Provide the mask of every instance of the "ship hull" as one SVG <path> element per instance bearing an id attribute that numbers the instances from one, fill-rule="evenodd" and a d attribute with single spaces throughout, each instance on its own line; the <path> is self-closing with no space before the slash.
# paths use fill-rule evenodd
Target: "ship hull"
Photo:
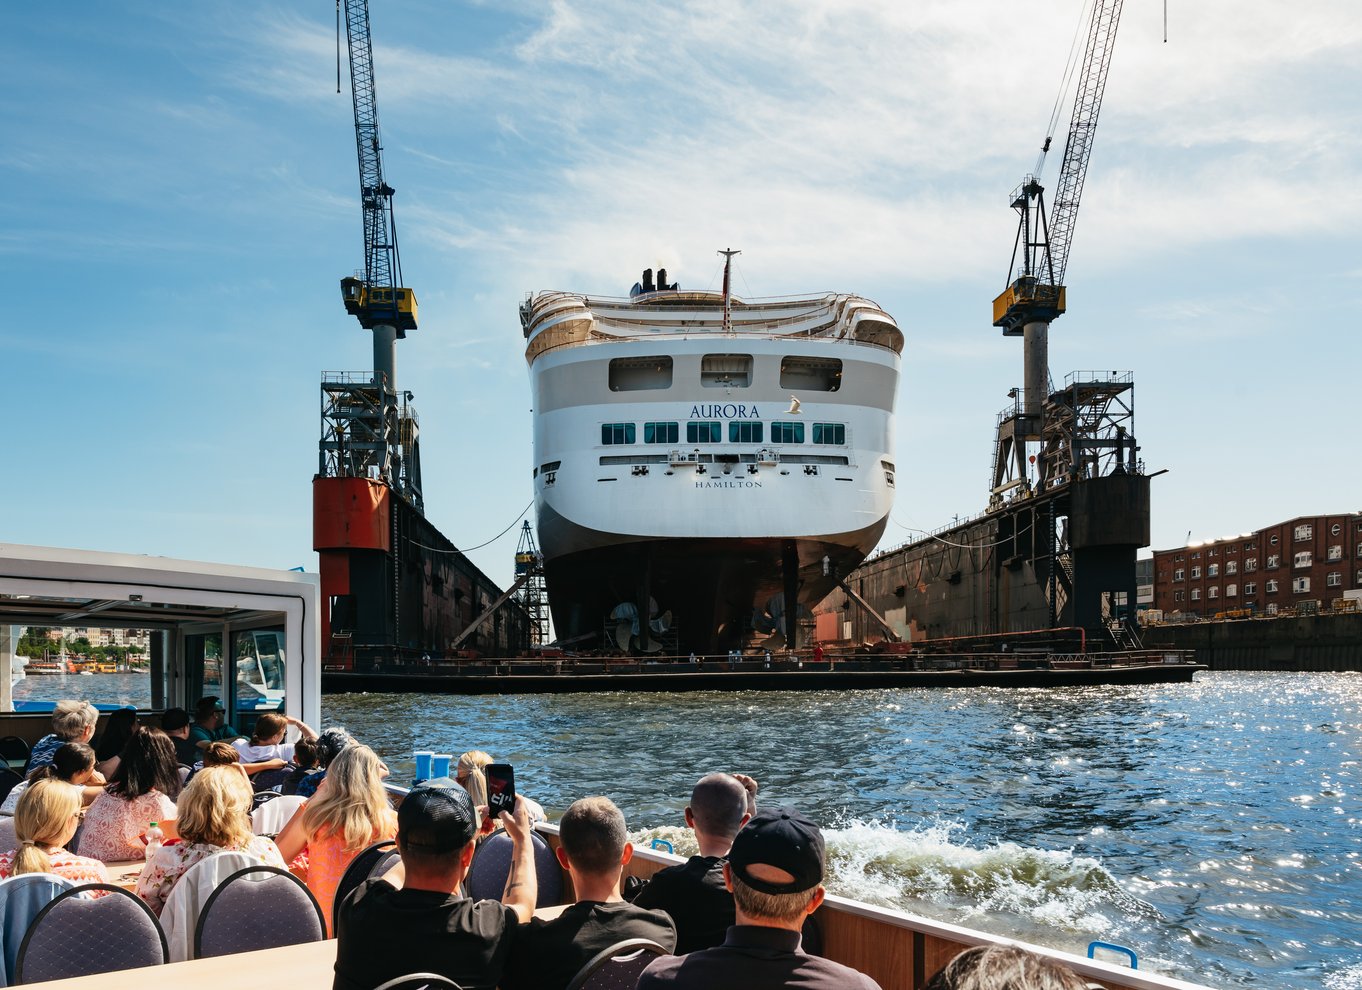
<path id="1" fill-rule="evenodd" d="M 798 571 L 793 579 L 799 619 L 810 619 L 812 607 L 833 590 L 839 578 L 851 572 L 876 544 L 886 524 L 883 520 L 856 532 L 813 537 L 681 538 L 620 540 L 612 534 L 585 531 L 550 512 L 541 514 L 540 531 L 561 532 L 573 545 L 590 547 L 545 561 L 545 578 L 554 624 L 560 642 L 622 651 L 646 649 L 704 656 L 770 643 L 783 647 L 787 633 L 785 598 L 787 561 L 794 559 Z M 640 641 L 640 624 L 627 618 L 610 618 L 622 603 L 635 604 L 646 601 L 649 612 L 649 644 Z"/>

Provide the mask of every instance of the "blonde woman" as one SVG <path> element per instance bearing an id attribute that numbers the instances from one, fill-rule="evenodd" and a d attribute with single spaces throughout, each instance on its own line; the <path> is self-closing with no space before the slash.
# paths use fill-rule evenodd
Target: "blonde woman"
<path id="1" fill-rule="evenodd" d="M 206 767 L 196 775 L 180 796 L 176 821 L 181 842 L 162 846 L 145 865 L 136 882 L 135 891 L 159 917 L 173 886 L 188 869 L 206 857 L 225 851 L 243 852 L 255 857 L 267 865 L 284 868 L 285 863 L 275 843 L 268 838 L 252 834 L 249 814 L 253 796 L 252 788 L 237 765 Z"/>
<path id="2" fill-rule="evenodd" d="M 78 883 L 110 881 L 103 862 L 69 853 L 64 847 L 73 837 L 80 822 L 81 792 L 58 778 L 37 779 L 28 786 L 18 803 L 14 820 L 18 847 L 0 855 L 0 878 L 30 873 L 52 873 Z"/>
<path id="3" fill-rule="evenodd" d="M 489 804 L 485 770 L 486 766 L 495 761 L 493 757 L 484 751 L 468 751 L 461 755 L 456 764 L 455 779 L 469 794 L 475 808 L 482 809 Z M 518 796 L 523 797 L 526 809 L 532 822 L 547 821 L 545 811 L 540 804 L 518 792 Z"/>
<path id="4" fill-rule="evenodd" d="M 364 848 L 377 841 L 395 838 L 397 821 L 382 781 L 388 770 L 370 747 L 357 744 L 345 748 L 330 763 L 326 777 L 314 796 L 292 817 L 278 837 L 277 842 L 292 871 L 305 881 L 323 909 L 329 935 L 336 888 L 347 865 Z"/>

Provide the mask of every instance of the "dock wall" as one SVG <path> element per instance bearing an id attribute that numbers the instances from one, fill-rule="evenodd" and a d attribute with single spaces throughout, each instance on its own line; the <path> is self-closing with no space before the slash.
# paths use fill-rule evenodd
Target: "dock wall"
<path id="1" fill-rule="evenodd" d="M 1362 613 L 1246 619 L 1149 626 L 1142 630 L 1143 643 L 1150 648 L 1170 648 L 1195 651 L 1195 660 L 1214 670 L 1313 671 L 1362 671 Z"/>

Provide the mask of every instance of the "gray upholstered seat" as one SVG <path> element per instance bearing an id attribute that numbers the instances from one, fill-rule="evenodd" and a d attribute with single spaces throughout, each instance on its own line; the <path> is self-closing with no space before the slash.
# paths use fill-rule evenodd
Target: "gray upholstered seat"
<path id="1" fill-rule="evenodd" d="M 469 897 L 475 900 L 489 899 L 500 900 L 509 874 L 514 845 L 507 833 L 499 831 L 488 838 L 478 847 L 465 881 L 465 888 Z M 562 877 L 561 868 L 551 847 L 536 831 L 531 833 L 538 886 L 537 908 L 559 904 L 562 896 Z"/>
<path id="2" fill-rule="evenodd" d="M 202 958 L 323 940 L 326 936 L 324 917 L 316 900 L 304 884 L 286 870 L 260 865 L 240 870 L 225 879 L 211 894 L 199 915 L 194 937 L 194 958 Z"/>
<path id="3" fill-rule="evenodd" d="M 635 990 L 640 973 L 656 958 L 666 953 L 666 948 L 650 939 L 636 938 L 623 941 L 603 950 L 590 960 L 576 975 L 568 985 L 567 990 Z"/>
<path id="4" fill-rule="evenodd" d="M 70 880 L 53 874 L 43 873 L 31 873 L 0 880 L 0 988 L 13 982 L 20 947 L 31 923 L 46 906 L 59 895 L 75 886 Z"/>
<path id="5" fill-rule="evenodd" d="M 392 867 L 400 857 L 394 840 L 388 839 L 374 843 L 358 853 L 347 866 L 337 886 L 333 906 L 332 932 L 336 931 L 338 927 L 339 912 L 342 904 L 348 895 L 366 879 L 383 875 Z"/>
<path id="6" fill-rule="evenodd" d="M 57 980 L 167 963 L 168 959 L 167 940 L 156 918 L 144 902 L 126 890 L 110 884 L 97 883 L 78 886 L 59 895 L 34 918 L 20 946 L 16 964 L 16 984 Z M 103 895 L 92 899 L 89 893 L 100 891 Z"/>
<path id="7" fill-rule="evenodd" d="M 394 978 L 380 985 L 376 990 L 462 990 L 461 986 L 453 981 L 440 975 L 431 973 L 415 973 Z"/>

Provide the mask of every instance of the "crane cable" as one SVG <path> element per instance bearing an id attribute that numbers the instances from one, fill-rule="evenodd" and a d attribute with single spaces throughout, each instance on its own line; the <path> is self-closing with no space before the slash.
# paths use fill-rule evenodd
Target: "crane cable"
<path id="1" fill-rule="evenodd" d="M 341 0 L 336 0 L 336 90 L 337 94 L 341 93 L 341 54 L 340 41 L 341 7 Z"/>
<path id="2" fill-rule="evenodd" d="M 1092 7 L 1095 0 L 1086 0 L 1075 28 L 1065 69 L 1046 130 L 1045 140 L 1033 172 L 1038 178 L 1041 174 L 1062 110 L 1065 96 L 1071 86 L 1073 75 L 1079 60 L 1079 45 L 1083 26 L 1090 19 Z"/>
<path id="3" fill-rule="evenodd" d="M 457 553 L 466 554 L 483 548 L 497 541 L 513 528 L 525 515 L 534 503 L 532 499 L 517 517 L 504 529 L 494 537 L 483 543 L 473 547 L 448 549 L 428 546 L 408 537 L 407 542 L 413 545 L 432 552 L 441 553 Z"/>

